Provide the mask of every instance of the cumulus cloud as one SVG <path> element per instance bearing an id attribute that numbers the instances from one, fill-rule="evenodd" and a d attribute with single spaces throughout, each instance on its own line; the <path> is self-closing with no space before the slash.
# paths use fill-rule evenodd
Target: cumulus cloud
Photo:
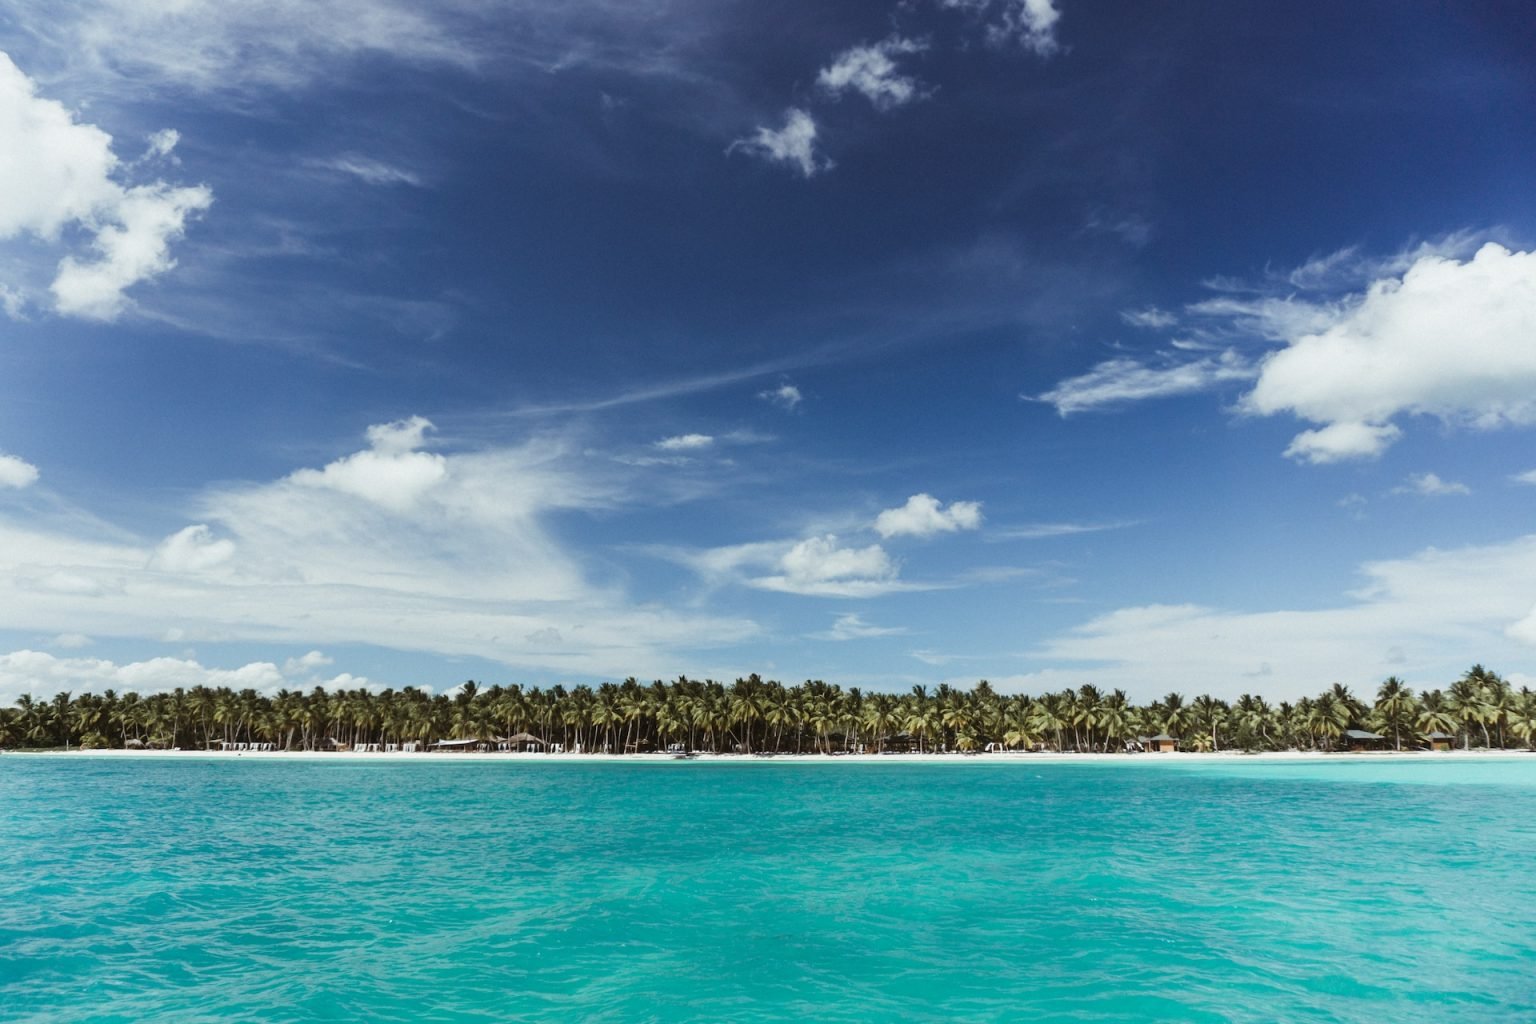
<path id="1" fill-rule="evenodd" d="M 1354 422 L 1339 422 L 1322 428 L 1304 431 L 1295 436 L 1283 454 L 1297 461 L 1315 464 L 1324 464 L 1377 457 L 1401 436 L 1401 430 L 1394 425 L 1376 425 Z"/>
<path id="2" fill-rule="evenodd" d="M 320 470 L 306 469 L 297 471 L 288 478 L 300 486 L 328 488 L 353 495 L 395 511 L 408 510 L 427 492 L 442 482 L 448 474 L 447 461 L 443 456 L 417 450 L 424 444 L 425 432 L 434 426 L 427 420 L 418 416 L 410 419 L 369 427 L 367 434 L 371 447 L 330 463 Z"/>
<path id="3" fill-rule="evenodd" d="M 333 664 L 334 659 L 318 650 L 312 650 L 300 657 L 286 659 L 283 670 L 286 675 L 295 676 L 310 674 L 319 669 Z"/>
<path id="4" fill-rule="evenodd" d="M 662 549 L 656 553 L 688 566 L 713 584 L 735 584 L 762 590 L 808 596 L 867 598 L 895 592 L 934 589 L 935 585 L 903 581 L 899 577 L 899 564 L 878 544 L 861 547 L 846 547 L 834 534 L 825 534 L 797 540 L 764 541 L 693 551 Z"/>
<path id="5" fill-rule="evenodd" d="M 1466 262 L 1436 255 L 1419 258 L 1399 279 L 1379 280 L 1327 329 L 1299 337 L 1264 361 L 1255 388 L 1243 399 L 1242 408 L 1257 416 L 1288 412 L 1329 429 L 1345 426 L 1358 436 L 1373 430 L 1378 444 L 1361 446 L 1358 455 L 1373 455 L 1398 435 L 1390 421 L 1400 414 L 1424 414 L 1448 423 L 1483 429 L 1536 422 L 1536 277 L 1536 253 L 1514 252 L 1490 242 Z"/>
<path id="6" fill-rule="evenodd" d="M 1229 350 L 1216 357 L 1207 357 L 1191 362 L 1154 367 L 1130 358 L 1120 357 L 1100 363 L 1087 373 L 1064 381 L 1033 399 L 1054 405 L 1062 416 L 1120 405 L 1135 401 L 1197 393 L 1225 383 L 1250 380 L 1257 374 L 1255 368 L 1235 352 Z"/>
<path id="7" fill-rule="evenodd" d="M 1428 472 L 1410 475 L 1404 484 L 1392 490 L 1396 494 L 1410 494 L 1429 497 L 1460 495 L 1471 495 L 1471 490 L 1465 484 L 1443 480 L 1435 473 Z"/>
<path id="8" fill-rule="evenodd" d="M 39 477 L 39 471 L 35 466 L 16 456 L 4 454 L 0 454 L 0 488 L 9 488 L 18 489 L 25 488 L 36 482 Z"/>
<path id="9" fill-rule="evenodd" d="M 806 110 L 791 107 L 785 113 L 785 122 L 782 128 L 776 129 L 760 126 L 753 135 L 735 141 L 728 147 L 727 152 L 741 151 L 771 162 L 788 164 L 795 167 L 806 179 L 830 169 L 835 165 L 816 150 L 817 127 L 814 119 Z"/>
<path id="10" fill-rule="evenodd" d="M 63 691 L 80 692 L 100 692 L 107 689 L 146 695 L 199 686 L 250 689 L 271 694 L 286 684 L 284 675 L 270 662 L 251 663 L 232 670 L 205 667 L 195 660 L 165 657 L 124 664 L 105 659 L 85 658 L 61 658 L 45 652 L 23 650 L 0 655 L 0 701 L 10 703 L 23 694 L 44 697 Z"/>
<path id="11" fill-rule="evenodd" d="M 1536 469 L 1531 470 L 1516 474 L 1511 477 L 1511 480 L 1518 483 L 1531 484 L 1536 485 Z"/>
<path id="12" fill-rule="evenodd" d="M 161 181 L 133 185 L 119 180 L 125 169 L 112 151 L 112 137 L 94 125 L 79 123 L 63 104 L 38 96 L 34 83 L 4 54 L 0 52 L 0 137 L 8 140 L 6 158 L 0 161 L 0 241 L 27 235 L 49 244 L 64 244 L 66 229 L 80 229 L 91 235 L 88 259 L 69 253 L 62 257 L 50 289 L 55 309 L 64 314 L 99 320 L 113 319 L 124 310 L 126 289 L 174 267 L 169 245 L 183 235 L 188 219 L 210 207 L 213 193 L 204 186 L 178 187 Z M 175 139 L 163 134 L 156 137 L 165 157 Z M 5 302 L 13 316 L 19 311 L 20 299 Z"/>
<path id="13" fill-rule="evenodd" d="M 156 549 L 150 563 L 153 568 L 180 573 L 193 573 L 212 568 L 230 561 L 236 552 L 235 544 L 228 539 L 216 539 L 207 525 L 197 524 L 185 528 L 165 539 Z"/>
<path id="14" fill-rule="evenodd" d="M 1283 346 L 1261 358 L 1249 361 L 1230 346 L 1219 359 L 1204 356 L 1156 365 L 1123 356 L 1109 361 L 1038 396 L 1065 414 L 1143 399 L 1209 390 L 1227 382 L 1253 379 L 1253 387 L 1239 399 L 1238 410 L 1252 416 L 1291 414 L 1314 425 L 1295 436 L 1284 455 L 1302 462 L 1325 463 L 1376 457 L 1401 437 L 1400 416 L 1431 416 L 1448 426 L 1483 430 L 1536 423 L 1536 273 L 1536 255 L 1489 242 L 1465 257 L 1471 236 L 1457 235 L 1374 261 L 1347 249 L 1255 286 L 1221 280 L 1210 285 L 1236 293 L 1188 305 L 1184 315 L 1205 321 L 1180 351 L 1198 350 L 1238 335 Z M 1331 288 L 1377 273 L 1361 290 L 1313 298 L 1295 288 Z M 1284 296 L 1263 293 L 1274 286 L 1293 290 Z"/>
<path id="15" fill-rule="evenodd" d="M 822 596 L 856 596 L 881 592 L 893 582 L 897 572 L 897 565 L 878 544 L 856 549 L 842 546 L 834 534 L 804 539 L 794 545 L 778 560 L 779 573 L 754 579 L 753 584 L 763 589 Z"/>
<path id="16" fill-rule="evenodd" d="M 837 56 L 830 65 L 820 71 L 817 81 L 824 90 L 835 95 L 851 90 L 862 94 L 878 109 L 887 109 L 907 103 L 923 96 L 916 79 L 899 71 L 896 60 L 900 57 L 921 52 L 926 48 L 922 42 L 894 36 L 876 44 L 852 47 Z"/>
<path id="17" fill-rule="evenodd" d="M 697 433 L 690 433 L 668 437 L 655 442 L 655 447 L 665 451 L 698 451 L 712 446 L 715 440 L 713 436 Z"/>
<path id="18" fill-rule="evenodd" d="M 911 496 L 903 506 L 882 511 L 875 520 L 874 529 L 883 538 L 902 536 L 928 537 L 940 533 L 974 530 L 980 526 L 982 519 L 980 502 L 954 501 L 947 508 L 931 495 L 923 493 Z"/>
<path id="19" fill-rule="evenodd" d="M 763 400 L 779 406 L 784 409 L 792 411 L 803 401 L 803 395 L 797 386 L 786 382 L 776 387 L 759 392 L 758 397 Z"/>

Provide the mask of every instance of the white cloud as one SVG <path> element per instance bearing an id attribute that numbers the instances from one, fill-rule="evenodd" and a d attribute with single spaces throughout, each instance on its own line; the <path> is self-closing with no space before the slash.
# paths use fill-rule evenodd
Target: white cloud
<path id="1" fill-rule="evenodd" d="M 956 532 L 962 530 L 974 530 L 980 526 L 982 519 L 980 502 L 954 501 L 946 508 L 931 495 L 923 493 L 911 496 L 903 506 L 882 511 L 875 520 L 874 529 L 885 539 L 897 536 L 929 537 L 942 532 Z"/>
<path id="2" fill-rule="evenodd" d="M 593 473 L 592 462 L 553 439 L 439 455 L 418 450 L 429 424 L 413 417 L 372 429 L 367 449 L 270 482 L 218 487 L 205 492 L 192 507 L 194 524 L 157 543 L 90 539 L 106 533 L 98 525 L 49 513 L 30 523 L 0 512 L 0 616 L 10 629 L 48 636 L 65 630 L 102 638 L 176 638 L 175 643 L 262 643 L 314 648 L 359 644 L 453 656 L 472 656 L 553 673 L 624 674 L 674 672 L 681 652 L 742 642 L 759 631 L 750 620 L 635 603 L 614 585 L 591 582 L 579 561 L 546 528 L 546 518 L 561 510 L 609 509 L 625 500 L 620 484 Z M 558 646 L 527 639 L 559 635 Z"/>
<path id="3" fill-rule="evenodd" d="M 148 137 L 146 151 L 141 159 L 146 161 L 163 160 L 175 163 L 180 161 L 174 154 L 174 150 L 180 141 L 180 133 L 174 129 L 167 128 L 156 131 Z"/>
<path id="4" fill-rule="evenodd" d="M 998 540 L 1025 540 L 1044 539 L 1120 529 L 1136 525 L 1136 521 L 1114 521 L 1110 522 L 1088 523 L 1053 522 L 1030 523 L 1012 527 L 1005 527 L 988 531 L 991 538 Z"/>
<path id="5" fill-rule="evenodd" d="M 866 596 L 885 592 L 895 581 L 899 569 L 880 545 L 849 549 L 840 545 L 835 535 L 828 534 L 799 541 L 782 555 L 778 563 L 779 573 L 754 579 L 751 584 L 762 589 L 817 596 Z"/>
<path id="6" fill-rule="evenodd" d="M 1361 446 L 1359 455 L 1373 455 L 1398 435 L 1389 421 L 1401 414 L 1427 414 L 1447 423 L 1484 429 L 1536 422 L 1536 277 L 1536 253 L 1514 252 L 1490 242 L 1465 263 L 1435 254 L 1418 258 L 1401 277 L 1378 280 L 1326 329 L 1294 338 L 1287 347 L 1264 360 L 1255 389 L 1243 399 L 1243 409 L 1258 416 L 1289 412 L 1330 429 L 1343 425 L 1377 431 L 1377 446 Z"/>
<path id="7" fill-rule="evenodd" d="M 898 71 L 896 57 L 922 52 L 927 47 L 921 42 L 896 36 L 872 45 L 853 47 L 838 55 L 829 66 L 821 70 L 817 80 L 822 88 L 835 95 L 851 89 L 865 96 L 878 109 L 888 109 L 920 98 L 922 94 L 915 79 Z"/>
<path id="8" fill-rule="evenodd" d="M 1463 259 L 1473 237 L 1462 233 L 1374 261 L 1350 250 L 1314 259 L 1289 274 L 1272 275 L 1271 283 L 1251 286 L 1227 280 L 1210 284 L 1233 293 L 1187 306 L 1184 313 L 1205 322 L 1179 350 L 1196 350 L 1237 335 L 1280 343 L 1284 347 L 1251 364 L 1230 347 L 1218 361 L 1208 357 L 1156 367 L 1125 357 L 1110 360 L 1038 397 L 1065 414 L 1141 399 L 1208 390 L 1225 382 L 1254 378 L 1254 386 L 1239 401 L 1240 412 L 1258 417 L 1289 413 L 1317 425 L 1296 435 L 1284 454 L 1313 464 L 1376 457 L 1401 436 L 1397 417 L 1425 414 L 1447 425 L 1483 429 L 1536 423 L 1536 283 L 1536 253 L 1512 251 L 1491 241 Z M 1364 290 L 1314 300 L 1295 289 L 1335 287 L 1373 274 Z M 1283 296 L 1263 293 L 1275 286 L 1292 290 Z"/>
<path id="9" fill-rule="evenodd" d="M 758 393 L 759 398 L 791 411 L 798 407 L 804 399 L 799 387 L 789 383 L 783 383 L 777 387 L 765 390 Z"/>
<path id="10" fill-rule="evenodd" d="M 63 649 L 80 649 L 93 645 L 93 639 L 81 633 L 62 633 L 52 638 L 49 642 L 51 646 Z"/>
<path id="11" fill-rule="evenodd" d="M 967 11 L 980 18 L 985 26 L 987 40 L 995 46 L 1015 42 L 1040 56 L 1048 56 L 1060 49 L 1054 30 L 1061 16 L 1053 0 L 939 0 L 942 7 Z"/>
<path id="12" fill-rule="evenodd" d="M 0 454 L 0 487 L 18 489 L 25 488 L 36 482 L 39 477 L 39 471 L 35 466 L 16 456 Z"/>
<path id="13" fill-rule="evenodd" d="M 1298 461 L 1314 464 L 1327 464 L 1342 461 L 1377 457 L 1401 436 L 1401 430 L 1394 425 L 1375 425 L 1353 422 L 1339 422 L 1320 429 L 1308 430 L 1296 435 L 1283 454 Z"/>
<path id="14" fill-rule="evenodd" d="M 442 455 L 417 451 L 424 442 L 425 431 L 432 428 L 431 422 L 419 417 L 370 427 L 367 435 L 371 445 L 370 450 L 352 454 L 329 464 L 320 470 L 305 469 L 294 472 L 289 479 L 302 486 L 327 488 L 353 495 L 395 511 L 407 510 L 429 491 L 444 481 L 448 472 L 447 461 Z"/>
<path id="15" fill-rule="evenodd" d="M 320 668 L 333 665 L 334 659 L 318 650 L 313 650 L 298 658 L 289 658 L 285 661 L 283 669 L 285 675 L 298 676 L 310 674 Z"/>
<path id="16" fill-rule="evenodd" d="M 1512 475 L 1511 478 L 1513 482 L 1536 485 L 1536 469 L 1535 469 Z"/>
<path id="17" fill-rule="evenodd" d="M 859 615 L 850 613 L 839 616 L 834 622 L 830 629 L 822 633 L 814 634 L 813 638 L 840 642 L 845 641 L 903 635 L 908 631 L 903 627 L 881 627 L 864 622 Z"/>
<path id="18" fill-rule="evenodd" d="M 112 150 L 112 137 L 94 125 L 79 123 L 61 103 L 38 96 L 33 82 L 4 54 L 0 52 L 0 138 L 7 139 L 6 156 L 0 160 L 0 241 L 28 234 L 48 244 L 60 244 L 69 228 L 90 232 L 94 258 L 84 262 L 71 253 L 63 256 L 50 290 L 59 313 L 106 321 L 117 317 L 125 306 L 125 289 L 171 269 L 170 243 L 182 235 L 189 217 L 210 207 L 213 193 L 204 186 L 178 187 L 161 182 L 128 186 L 117 179 L 123 168 Z M 4 303 L 13 316 L 19 311 L 21 300 L 13 291 Z M 159 146 L 174 144 L 168 135 L 159 135 Z"/>
<path id="19" fill-rule="evenodd" d="M 367 184 L 376 186 L 407 185 L 418 187 L 422 186 L 422 180 L 416 173 L 360 154 L 348 153 L 324 159 L 311 161 L 310 166 L 355 178 Z"/>
<path id="20" fill-rule="evenodd" d="M 1462 495 L 1470 495 L 1471 491 L 1465 484 L 1443 480 L 1435 473 L 1427 472 L 1418 474 L 1411 474 L 1403 485 L 1393 489 L 1394 494 L 1411 494 L 1428 497 Z"/>
<path id="21" fill-rule="evenodd" d="M 808 596 L 867 598 L 895 592 L 934 589 L 934 584 L 910 583 L 899 579 L 899 566 L 879 544 L 858 548 L 844 547 L 835 535 L 827 534 L 799 540 L 763 541 L 696 551 L 660 550 L 656 553 L 686 565 L 714 584 L 731 583 L 762 590 Z"/>
<path id="22" fill-rule="evenodd" d="M 1155 306 L 1151 306 L 1141 310 L 1129 310 L 1121 312 L 1121 319 L 1126 323 L 1132 326 L 1150 329 L 1162 329 L 1170 327 L 1178 322 L 1178 316 Z"/>
<path id="23" fill-rule="evenodd" d="M 255 86 L 295 87 L 331 71 L 343 60 L 364 55 L 386 55 L 408 62 L 473 66 L 479 58 L 467 32 L 456 34 L 449 26 L 473 12 L 473 5 L 451 4 L 429 8 L 403 0 L 250 0 L 234 4 L 215 0 L 82 0 L 63 9 L 47 0 L 16 0 L 22 24 L 45 24 L 77 65 L 140 84 L 146 81 L 212 92 Z"/>
<path id="24" fill-rule="evenodd" d="M 1225 383 L 1252 379 L 1257 371 L 1236 353 L 1230 350 L 1215 358 L 1208 357 L 1192 362 L 1155 368 L 1129 358 L 1121 357 L 1100 363 L 1086 374 L 1065 380 L 1034 399 L 1054 405 L 1062 416 L 1148 399 L 1196 393 Z"/>
<path id="25" fill-rule="evenodd" d="M 710 447 L 714 442 L 714 438 L 710 435 L 694 433 L 671 436 L 655 442 L 655 447 L 665 451 L 696 451 Z"/>
<path id="26" fill-rule="evenodd" d="M 1033 654 L 1049 673 L 1126 688 L 1135 699 L 1147 700 L 1170 690 L 1232 698 L 1255 685 L 1247 680 L 1268 668 L 1261 690 L 1271 699 L 1292 699 L 1336 680 L 1366 691 L 1390 673 L 1400 675 L 1416 686 L 1442 686 L 1475 660 L 1496 666 L 1528 663 L 1536 643 L 1536 534 L 1506 543 L 1444 551 L 1431 548 L 1404 559 L 1366 563 L 1361 569 L 1365 584 L 1336 606 L 1313 609 L 1236 612 L 1184 604 L 1124 608 L 1099 617 L 1046 642 Z"/>
<path id="27" fill-rule="evenodd" d="M 175 573 L 196 573 L 231 561 L 236 551 L 236 545 L 228 539 L 215 539 L 207 524 L 200 524 L 187 527 L 167 538 L 157 547 L 150 561 L 153 568 Z"/>
<path id="28" fill-rule="evenodd" d="M 11 703 L 24 693 L 43 700 L 59 692 L 102 692 L 111 688 L 121 694 L 131 692 L 146 696 L 197 687 L 250 689 L 269 696 L 296 684 L 319 685 L 329 689 L 382 689 L 366 677 L 344 672 L 328 678 L 317 677 L 314 669 L 331 664 L 331 659 L 314 650 L 300 659 L 288 658 L 281 670 L 272 662 L 252 662 L 233 669 L 204 666 L 190 652 L 180 657 L 161 657 L 121 664 L 108 659 L 75 657 L 61 658 L 45 652 L 22 650 L 0 655 L 0 703 Z"/>
<path id="29" fill-rule="evenodd" d="M 759 126 L 754 135 L 734 141 L 727 149 L 727 153 L 739 150 L 772 162 L 789 164 L 797 168 L 804 177 L 809 178 L 834 166 L 831 161 L 818 153 L 816 148 L 817 128 L 814 119 L 806 110 L 791 108 L 786 111 L 784 127 L 776 130 Z"/>
<path id="30" fill-rule="evenodd" d="M 189 659 L 163 657 L 125 664 L 95 658 L 60 658 L 44 652 L 22 650 L 0 655 L 0 701 L 11 704 L 19 695 L 28 694 L 42 698 L 62 691 L 98 693 L 106 689 L 147 695 L 198 686 L 252 689 L 270 694 L 286 685 L 286 679 L 273 663 L 257 661 L 232 670 L 209 668 Z"/>

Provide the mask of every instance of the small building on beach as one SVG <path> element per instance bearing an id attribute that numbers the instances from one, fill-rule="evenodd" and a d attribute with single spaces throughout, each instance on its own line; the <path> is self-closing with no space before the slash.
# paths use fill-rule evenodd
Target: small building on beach
<path id="1" fill-rule="evenodd" d="M 1371 750 L 1384 749 L 1387 741 L 1383 735 L 1370 731 L 1358 729 L 1348 729 L 1343 732 L 1341 740 L 1348 744 L 1348 749 L 1355 752 L 1360 752 Z"/>
<path id="2" fill-rule="evenodd" d="M 1145 739 L 1143 745 L 1146 751 L 1154 753 L 1171 753 L 1177 751 L 1178 739 L 1164 732 Z"/>
<path id="3" fill-rule="evenodd" d="M 1453 749 L 1455 738 L 1452 734 L 1439 731 L 1433 731 L 1424 736 L 1430 751 L 1449 751 Z"/>
<path id="4" fill-rule="evenodd" d="M 546 745 L 542 739 L 530 733 L 523 731 L 497 741 L 499 750 L 523 753 L 532 752 L 543 752 Z"/>

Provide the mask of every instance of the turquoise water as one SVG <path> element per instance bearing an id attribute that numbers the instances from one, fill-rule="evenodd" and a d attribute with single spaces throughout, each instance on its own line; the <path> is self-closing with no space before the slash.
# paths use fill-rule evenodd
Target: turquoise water
<path id="1" fill-rule="evenodd" d="M 379 763 L 100 759 L 0 756 L 0 1019 L 11 1022 L 446 1021 L 1536 1021 L 1536 761 L 1120 764 L 1025 763 L 996 765 Z"/>

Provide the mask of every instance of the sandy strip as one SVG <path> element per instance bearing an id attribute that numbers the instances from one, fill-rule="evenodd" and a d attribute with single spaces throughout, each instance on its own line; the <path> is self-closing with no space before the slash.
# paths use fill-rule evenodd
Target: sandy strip
<path id="1" fill-rule="evenodd" d="M 98 749 L 89 750 L 23 752 L 6 750 L 0 757 L 43 757 L 217 760 L 306 761 L 371 763 L 473 764 L 478 763 L 557 764 L 795 764 L 818 765 L 857 764 L 988 765 L 1024 765 L 1052 763 L 1147 765 L 1159 763 L 1180 764 L 1217 761 L 1292 762 L 1398 759 L 1465 760 L 1531 758 L 1531 750 L 1422 751 L 1335 753 L 1289 751 L 1246 754 L 1235 750 L 1216 753 L 1120 754 L 1092 753 L 967 753 L 795 755 L 700 754 L 685 761 L 667 754 L 633 754 L 443 753 L 279 751 L 263 752 Z"/>

